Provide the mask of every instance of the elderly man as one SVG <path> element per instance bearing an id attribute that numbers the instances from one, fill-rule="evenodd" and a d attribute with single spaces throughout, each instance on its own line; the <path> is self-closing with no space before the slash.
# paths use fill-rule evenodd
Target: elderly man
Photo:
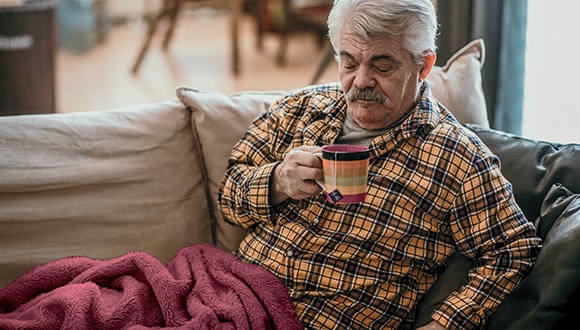
<path id="1" fill-rule="evenodd" d="M 311 329 L 407 329 L 412 327 L 418 302 L 435 281 L 451 255 L 457 251 L 477 261 L 464 286 L 446 298 L 423 329 L 465 329 L 482 327 L 504 298 L 529 272 L 542 244 L 514 200 L 509 182 L 501 174 L 498 160 L 477 137 L 464 129 L 447 109 L 433 97 L 426 79 L 435 62 L 437 20 L 434 7 L 429 0 L 336 0 L 328 19 L 329 37 L 337 55 L 341 88 L 323 85 L 303 89 L 276 102 L 267 113 L 256 119 L 233 150 L 219 196 L 221 209 L 226 220 L 250 230 L 237 252 L 241 260 L 265 266 L 285 283 L 304 327 Z M 324 180 L 319 156 L 321 145 L 349 144 L 369 146 L 370 160 L 366 200 L 358 204 L 334 204 L 326 200 L 315 180 Z"/>

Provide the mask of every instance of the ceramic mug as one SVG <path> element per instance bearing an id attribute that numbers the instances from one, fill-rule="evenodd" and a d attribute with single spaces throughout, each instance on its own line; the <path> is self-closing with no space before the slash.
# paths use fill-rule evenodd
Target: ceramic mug
<path id="1" fill-rule="evenodd" d="M 366 194 L 369 160 L 369 151 L 368 147 L 355 145 L 341 144 L 323 146 L 322 151 L 322 159 L 324 178 L 324 188 L 327 200 L 332 203 L 343 204 L 359 203 L 364 201 Z"/>

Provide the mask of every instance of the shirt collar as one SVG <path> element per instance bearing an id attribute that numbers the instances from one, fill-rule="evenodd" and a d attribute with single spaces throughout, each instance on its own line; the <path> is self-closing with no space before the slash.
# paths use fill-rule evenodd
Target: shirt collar
<path id="1" fill-rule="evenodd" d="M 439 124 L 441 117 L 440 103 L 435 99 L 431 91 L 430 85 L 426 80 L 421 87 L 420 94 L 421 96 L 419 101 L 409 117 L 401 123 L 400 128 L 402 132 L 410 135 L 423 134 L 427 133 Z"/>

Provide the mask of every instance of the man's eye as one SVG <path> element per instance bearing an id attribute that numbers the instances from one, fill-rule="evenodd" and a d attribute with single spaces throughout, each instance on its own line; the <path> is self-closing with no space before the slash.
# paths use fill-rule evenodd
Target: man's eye
<path id="1" fill-rule="evenodd" d="M 393 70 L 393 67 L 391 66 L 386 67 L 386 66 L 384 67 L 376 67 L 376 70 L 381 73 L 387 73 Z"/>
<path id="2" fill-rule="evenodd" d="M 343 65 L 343 67 L 346 69 L 350 69 L 348 70 L 356 68 L 356 64 L 347 62 L 346 61 Z"/>

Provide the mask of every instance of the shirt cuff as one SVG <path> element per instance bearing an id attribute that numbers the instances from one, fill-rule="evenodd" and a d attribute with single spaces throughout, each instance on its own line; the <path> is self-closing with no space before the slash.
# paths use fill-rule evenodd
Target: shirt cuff
<path id="1" fill-rule="evenodd" d="M 432 319 L 445 326 L 448 330 L 474 329 L 479 328 L 483 328 L 483 324 L 486 322 L 485 309 L 472 300 L 464 296 L 457 294 L 453 294 L 444 301 L 438 309 L 433 312 Z"/>
<path id="2" fill-rule="evenodd" d="M 272 163 L 259 167 L 253 175 L 253 177 L 248 186 L 248 190 L 249 210 L 250 214 L 254 215 L 258 222 L 273 224 L 273 220 L 274 210 L 270 200 L 270 186 L 273 173 L 278 163 Z"/>

